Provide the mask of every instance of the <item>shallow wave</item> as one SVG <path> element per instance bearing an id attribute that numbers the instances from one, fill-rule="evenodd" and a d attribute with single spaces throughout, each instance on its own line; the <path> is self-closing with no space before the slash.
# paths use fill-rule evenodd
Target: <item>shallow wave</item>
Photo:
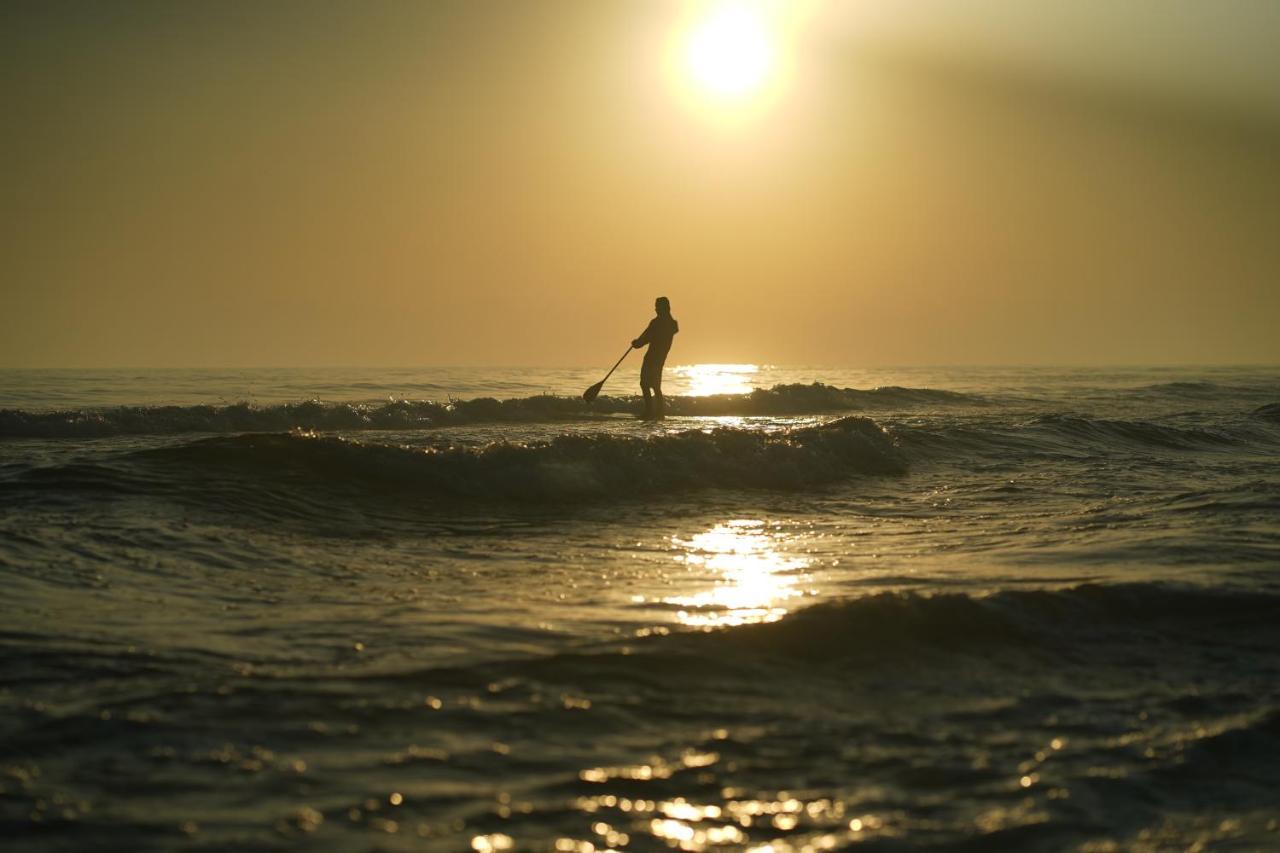
<path id="1" fill-rule="evenodd" d="M 862 474 L 901 474 L 906 466 L 891 437 L 872 420 L 850 416 L 821 426 L 789 429 L 774 433 L 730 428 L 686 432 L 643 438 L 611 435 L 561 436 L 546 442 L 526 444 L 496 443 L 481 447 L 453 447 L 426 450 L 366 443 L 308 433 L 252 434 L 209 438 L 171 447 L 136 452 L 133 457 L 139 463 L 180 469 L 175 479 L 186 481 L 196 472 L 266 481 L 290 487 L 395 490 L 427 495 L 518 500 L 612 498 L 710 488 L 802 489 Z"/>
<path id="2" fill-rule="evenodd" d="M 286 431 L 292 429 L 335 430 L 401 430 L 481 423 L 558 421 L 637 413 L 642 405 L 636 396 L 602 397 L 590 404 L 578 397 L 540 395 L 509 399 L 482 398 L 444 402 L 399 400 L 377 405 L 312 401 L 258 408 L 249 404 L 139 407 L 31 412 L 15 409 L 0 410 L 0 437 L 70 438 L 206 432 L 219 433 Z M 675 416 L 741 416 L 831 413 L 903 407 L 977 405 L 984 401 L 979 397 L 943 390 L 893 387 L 859 390 L 815 383 L 780 385 L 743 394 L 667 398 L 668 412 Z"/>
<path id="3" fill-rule="evenodd" d="M 1276 441 L 1276 434 L 1249 422 L 1225 421 L 1213 426 L 1178 424 L 1148 420 L 1123 420 L 1054 413 L 1028 417 L 966 421 L 940 419 L 928 424 L 904 424 L 893 429 L 911 456 L 943 460 L 951 460 L 974 456 L 1024 457 L 1044 454 L 1074 456 L 1121 451 L 1148 450 L 1208 451 Z"/>
<path id="4" fill-rule="evenodd" d="M 1121 420 L 1094 418 L 1063 414 L 1052 414 L 1038 417 L 1035 423 L 1071 437 L 1083 438 L 1099 443 L 1123 442 L 1132 444 L 1179 449 L 1193 449 L 1206 446 L 1234 444 L 1239 442 L 1239 438 L 1225 431 L 1200 427 L 1180 426 L 1141 420 Z"/>
<path id="5" fill-rule="evenodd" d="M 1160 393 L 1178 396 L 1204 396 L 1217 394 L 1225 390 L 1225 386 L 1209 381 L 1171 381 L 1167 382 L 1150 384 L 1137 389 L 1139 392 Z"/>
<path id="6" fill-rule="evenodd" d="M 775 623 L 727 629 L 714 635 L 706 642 L 730 644 L 743 652 L 765 652 L 806 659 L 822 659 L 904 652 L 929 648 L 944 652 L 994 646 L 1023 648 L 1072 647 L 1108 642 L 1121 633 L 1136 639 L 1137 632 L 1190 633 L 1224 629 L 1247 631 L 1265 628 L 1273 639 L 1280 639 L 1280 596 L 1264 592 L 1146 583 L 1104 585 L 1088 584 L 1060 590 L 1004 590 L 990 595 L 889 593 L 811 606 Z"/>
<path id="7" fill-rule="evenodd" d="M 1025 665 L 1047 673 L 1064 666 L 1125 680 L 1135 671 L 1189 664 L 1202 657 L 1225 677 L 1262 666 L 1280 667 L 1280 594 L 1234 588 L 1141 582 L 1122 584 L 1086 584 L 1060 589 L 1007 589 L 991 593 L 881 593 L 814 604 L 774 622 L 707 629 L 686 629 L 550 654 L 431 669 L 377 668 L 351 678 L 394 681 L 428 679 L 436 683 L 484 685 L 498 676 L 564 682 L 660 682 L 672 690 L 675 679 L 703 685 L 709 676 L 729 684 L 739 679 L 810 678 L 815 675 L 932 672 L 938 683 L 965 682 L 961 695 L 985 672 L 1001 678 Z M 1223 667 L 1221 653 L 1230 647 L 1253 654 L 1236 668 Z"/>
<path id="8" fill-rule="evenodd" d="M 862 671 L 933 663 L 946 668 L 960 656 L 1000 669 L 1012 656 L 1062 664 L 1073 663 L 1100 670 L 1135 666 L 1150 652 L 1153 661 L 1176 645 L 1210 648 L 1223 641 L 1280 654 L 1280 595 L 1265 592 L 1159 583 L 1088 584 L 1062 589 L 1004 590 L 990 594 L 950 594 L 885 593 L 815 604 L 774 622 L 652 636 L 614 649 L 572 653 L 510 664 L 546 676 L 586 667 L 597 673 L 609 659 L 621 674 L 650 672 L 652 657 L 677 670 L 723 669 L 728 661 L 739 667 L 850 669 Z"/>
<path id="9" fill-rule="evenodd" d="M 1275 422 L 1280 423 L 1280 403 L 1272 403 L 1257 408 L 1251 413 L 1254 417 Z"/>

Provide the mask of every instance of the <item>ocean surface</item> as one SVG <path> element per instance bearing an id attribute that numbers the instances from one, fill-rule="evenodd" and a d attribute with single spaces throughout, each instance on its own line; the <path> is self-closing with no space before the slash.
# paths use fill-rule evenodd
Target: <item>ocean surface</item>
<path id="1" fill-rule="evenodd" d="M 698 364 L 667 369 L 668 420 L 639 422 L 634 369 L 618 372 L 591 406 L 579 396 L 604 370 L 454 369 L 0 371 L 0 833 L 5 851 L 170 850 L 1081 850 L 1280 849 L 1280 368 L 862 370 Z"/>

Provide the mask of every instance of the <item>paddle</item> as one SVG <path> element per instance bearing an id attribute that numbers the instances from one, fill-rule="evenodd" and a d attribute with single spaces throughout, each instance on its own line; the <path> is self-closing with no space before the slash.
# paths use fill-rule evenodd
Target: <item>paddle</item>
<path id="1" fill-rule="evenodd" d="M 601 381 L 589 387 L 582 395 L 584 400 L 588 403 L 592 402 L 599 394 L 603 385 L 626 357 L 633 347 L 629 347 Z"/>

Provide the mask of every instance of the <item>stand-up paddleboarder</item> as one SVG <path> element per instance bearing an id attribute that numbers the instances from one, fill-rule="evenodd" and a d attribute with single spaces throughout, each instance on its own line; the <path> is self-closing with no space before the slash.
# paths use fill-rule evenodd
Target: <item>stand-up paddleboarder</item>
<path id="1" fill-rule="evenodd" d="M 656 315 L 643 333 L 632 342 L 632 348 L 640 348 L 648 344 L 648 349 L 644 357 L 640 377 L 640 383 L 644 401 L 644 419 L 661 419 L 664 415 L 664 402 L 661 388 L 663 367 L 674 336 L 679 330 L 677 321 L 672 317 L 669 300 L 665 297 L 658 297 L 655 302 Z"/>

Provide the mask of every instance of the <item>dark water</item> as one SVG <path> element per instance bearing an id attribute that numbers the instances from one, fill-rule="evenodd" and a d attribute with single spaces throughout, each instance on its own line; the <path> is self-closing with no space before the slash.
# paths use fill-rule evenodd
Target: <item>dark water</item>
<path id="1" fill-rule="evenodd" d="M 862 372 L 695 365 L 674 376 L 673 417 L 656 427 L 628 419 L 634 399 L 576 400 L 591 371 L 342 372 L 0 373 L 0 578 L 5 585 L 0 633 L 0 828 L 8 849 L 683 850 L 1280 848 L 1280 370 L 898 371 L 875 383 Z"/>

